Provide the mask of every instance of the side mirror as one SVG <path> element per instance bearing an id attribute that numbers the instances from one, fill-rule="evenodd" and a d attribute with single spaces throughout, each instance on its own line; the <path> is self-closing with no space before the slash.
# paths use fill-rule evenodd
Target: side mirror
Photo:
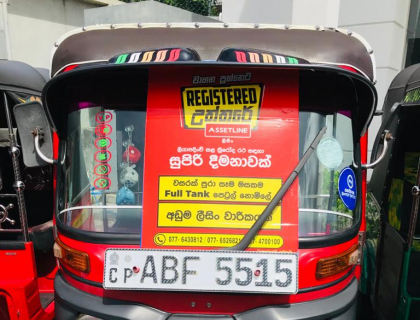
<path id="1" fill-rule="evenodd" d="M 17 124 L 22 150 L 24 164 L 28 167 L 38 167 L 56 163 L 53 159 L 53 154 L 52 131 L 42 105 L 37 101 L 16 105 L 13 110 L 14 116 Z"/>
<path id="2" fill-rule="evenodd" d="M 371 163 L 362 165 L 362 169 L 366 170 L 367 169 L 372 169 L 378 165 L 384 158 L 388 150 L 388 142 L 393 139 L 392 135 L 387 129 L 390 125 L 397 114 L 397 111 L 402 107 L 401 103 L 395 103 L 391 108 L 389 112 L 385 121 L 383 121 L 381 126 L 378 132 L 379 132 L 375 140 L 372 150 Z M 381 153 L 375 160 L 377 154 L 380 149 L 380 146 L 383 146 Z M 383 111 L 377 113 L 379 115 L 383 114 Z"/>
<path id="3" fill-rule="evenodd" d="M 378 143 L 384 144 L 383 145 L 382 151 L 378 158 L 374 160 L 372 159 L 371 163 L 367 164 L 362 164 L 362 169 L 364 170 L 368 169 L 372 169 L 378 165 L 384 158 L 388 150 L 388 142 L 393 139 L 392 135 L 388 130 L 384 130 L 382 134 Z"/>

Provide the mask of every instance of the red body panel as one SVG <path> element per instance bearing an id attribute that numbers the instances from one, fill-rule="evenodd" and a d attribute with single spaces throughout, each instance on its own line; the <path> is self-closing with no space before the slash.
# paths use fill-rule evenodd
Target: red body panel
<path id="1" fill-rule="evenodd" d="M 343 281 L 335 285 L 328 288 L 311 292 L 294 295 L 250 295 L 246 294 L 240 295 L 235 295 L 223 293 L 197 293 L 163 292 L 117 291 L 110 291 L 84 284 L 64 274 L 64 277 L 71 285 L 80 290 L 91 294 L 108 298 L 129 301 L 150 306 L 166 312 L 175 313 L 227 314 L 231 315 L 253 309 L 261 306 L 286 304 L 306 302 L 331 296 L 343 290 L 351 281 L 354 276 L 349 276 Z M 207 308 L 207 303 L 211 303 L 211 308 Z M 190 305 L 195 301 L 195 306 Z"/>
<path id="2" fill-rule="evenodd" d="M 367 180 L 367 174 L 366 170 L 363 170 L 362 175 L 363 173 L 362 180 L 362 215 L 361 220 L 362 218 L 361 225 L 359 231 L 360 232 L 365 232 L 366 230 L 366 216 L 365 218 L 366 210 L 366 202 Z M 367 164 L 368 146 L 368 132 L 366 132 L 364 136 L 360 139 L 361 157 L 361 163 L 365 164 L 366 162 Z M 355 270 L 355 274 L 358 279 L 360 279 L 361 273 L 361 267 L 362 266 L 358 265 Z"/>
<path id="3" fill-rule="evenodd" d="M 293 295 L 270 295 L 205 293 L 161 292 L 122 291 L 108 290 L 84 284 L 70 277 L 63 272 L 66 280 L 77 288 L 95 295 L 103 296 L 112 299 L 130 301 L 144 304 L 171 313 L 201 313 L 234 314 L 266 305 L 296 303 L 314 300 L 330 296 L 339 292 L 354 278 L 350 276 L 338 284 L 325 289 Z M 327 257 L 344 252 L 357 242 L 357 238 L 340 245 L 316 249 L 299 249 L 299 289 L 315 287 L 330 283 L 344 276 L 349 270 L 328 278 L 319 280 L 315 278 L 316 264 L 320 258 Z M 89 274 L 83 273 L 65 265 L 66 269 L 79 277 L 102 284 L 103 280 L 104 253 L 107 248 L 115 247 L 122 248 L 138 248 L 138 246 L 89 244 L 71 239 L 59 234 L 60 241 L 74 249 L 89 253 L 91 269 Z M 210 311 L 206 306 L 209 301 L 212 306 Z M 195 302 L 195 307 L 191 308 L 191 302 Z M 236 302 L 240 299 L 241 303 Z"/>
<path id="4" fill-rule="evenodd" d="M 9 313 L 11 320 L 17 319 L 48 320 L 54 318 L 53 303 L 44 310 L 41 305 L 40 298 L 40 293 L 45 292 L 52 292 L 52 279 L 38 282 L 35 262 L 35 257 L 32 243 L 30 242 L 25 244 L 25 250 L 4 250 L 0 251 L 0 265 L 5 266 L 9 266 L 6 271 L 2 273 L 2 279 L 0 282 L 0 295 L 5 296 L 9 309 Z M 39 284 L 41 284 L 42 290 Z"/>

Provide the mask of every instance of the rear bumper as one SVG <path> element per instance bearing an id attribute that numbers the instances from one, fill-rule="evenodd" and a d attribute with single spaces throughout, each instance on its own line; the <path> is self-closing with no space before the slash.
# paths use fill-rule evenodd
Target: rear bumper
<path id="1" fill-rule="evenodd" d="M 232 316 L 226 315 L 194 315 L 170 314 L 144 305 L 129 303 L 122 301 L 108 299 L 86 293 L 75 288 L 70 285 L 65 281 L 59 272 L 55 279 L 55 311 L 57 320 L 74 320 L 81 314 L 87 314 L 98 318 L 110 320 L 129 320 L 133 319 L 152 320 L 251 320 L 259 319 L 270 320 L 321 320 L 325 319 L 336 320 L 356 320 L 356 306 L 358 287 L 356 279 L 353 280 L 350 285 L 336 295 L 326 298 L 304 303 L 276 306 L 269 306 L 252 310 Z"/>

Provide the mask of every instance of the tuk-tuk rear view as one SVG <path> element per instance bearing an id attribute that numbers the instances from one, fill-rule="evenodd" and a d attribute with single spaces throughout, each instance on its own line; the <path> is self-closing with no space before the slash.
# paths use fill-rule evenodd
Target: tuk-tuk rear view
<path id="1" fill-rule="evenodd" d="M 367 224 L 366 259 L 362 284 L 366 284 L 366 293 L 368 294 L 379 319 L 398 319 L 411 320 L 418 319 L 420 314 L 420 277 L 417 271 L 420 265 L 420 224 L 418 219 L 420 175 L 419 176 L 420 146 L 417 137 L 417 130 L 420 117 L 419 107 L 420 101 L 419 81 L 420 77 L 420 64 L 415 64 L 401 71 L 392 82 L 388 91 L 383 108 L 382 124 L 380 132 L 387 131 L 392 135 L 388 148 L 381 148 L 381 135 L 377 136 L 372 153 L 373 158 L 384 152 L 383 162 L 374 169 L 368 188 L 366 220 Z"/>
<path id="2" fill-rule="evenodd" d="M 58 40 L 52 63 L 52 78 L 43 91 L 44 108 L 60 138 L 57 184 L 55 254 L 59 262 L 59 271 L 55 280 L 56 319 L 74 319 L 84 314 L 103 319 L 188 319 L 192 318 L 227 319 L 355 319 L 361 249 L 364 237 L 364 216 L 363 195 L 365 188 L 366 139 L 362 138 L 373 115 L 376 104 L 374 61 L 371 50 L 360 36 L 343 30 L 270 25 L 138 24 L 86 27 Z"/>

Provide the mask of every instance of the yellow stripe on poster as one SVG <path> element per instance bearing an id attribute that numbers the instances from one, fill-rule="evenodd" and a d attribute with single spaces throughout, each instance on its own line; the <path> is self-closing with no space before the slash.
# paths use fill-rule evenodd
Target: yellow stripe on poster
<path id="1" fill-rule="evenodd" d="M 187 176 L 159 176 L 159 200 L 191 201 L 206 201 L 229 202 L 242 202 L 265 203 L 269 203 L 282 185 L 282 179 L 254 178 L 218 177 Z"/>
<path id="2" fill-rule="evenodd" d="M 228 204 L 215 204 L 193 203 L 158 203 L 158 227 L 192 227 L 244 229 L 249 229 L 262 213 L 266 206 L 262 205 Z M 278 205 L 263 226 L 262 229 L 281 229 L 281 207 Z"/>
<path id="3" fill-rule="evenodd" d="M 156 245 L 166 247 L 170 246 L 183 247 L 231 247 L 239 243 L 239 242 L 243 237 L 243 235 L 215 234 L 200 234 L 178 233 L 159 233 L 154 236 L 154 241 Z M 283 241 L 282 237 L 275 235 L 257 235 L 252 241 L 249 247 L 254 248 L 277 249 L 283 247 Z"/>

